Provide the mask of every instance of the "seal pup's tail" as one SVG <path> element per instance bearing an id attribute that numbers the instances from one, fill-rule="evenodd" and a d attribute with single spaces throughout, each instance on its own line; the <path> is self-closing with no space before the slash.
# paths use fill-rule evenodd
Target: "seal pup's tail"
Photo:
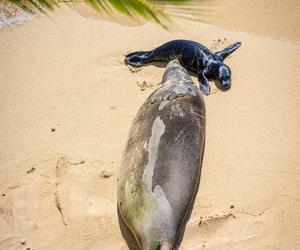
<path id="1" fill-rule="evenodd" d="M 221 51 L 215 53 L 215 55 L 219 56 L 223 62 L 223 60 L 224 60 L 232 53 L 241 46 L 241 42 L 237 42 L 235 43 L 230 45 Z"/>
<path id="2" fill-rule="evenodd" d="M 124 61 L 126 65 L 127 64 L 136 67 L 138 67 L 142 65 L 150 62 L 151 60 L 152 51 L 137 51 L 139 52 L 134 52 L 127 55 L 126 56 Z"/>

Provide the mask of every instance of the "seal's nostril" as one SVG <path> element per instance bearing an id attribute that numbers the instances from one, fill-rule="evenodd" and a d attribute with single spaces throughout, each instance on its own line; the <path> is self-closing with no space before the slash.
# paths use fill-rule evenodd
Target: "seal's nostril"
<path id="1" fill-rule="evenodd" d="M 222 88 L 225 89 L 229 89 L 231 87 L 231 83 L 229 82 L 223 82 L 222 84 Z"/>

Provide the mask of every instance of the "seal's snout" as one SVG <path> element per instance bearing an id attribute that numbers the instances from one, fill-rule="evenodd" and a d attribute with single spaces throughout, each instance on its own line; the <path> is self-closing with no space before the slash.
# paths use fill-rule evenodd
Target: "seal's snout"
<path id="1" fill-rule="evenodd" d="M 168 63 L 164 74 L 162 80 L 162 84 L 169 83 L 181 83 L 181 81 L 186 81 L 191 82 L 192 80 L 187 71 L 184 67 L 182 67 L 180 63 L 176 58 Z"/>
<path id="2" fill-rule="evenodd" d="M 225 91 L 230 89 L 231 87 L 231 81 L 229 80 L 227 81 L 223 81 L 222 84 L 222 89 L 226 90 Z"/>
<path id="3" fill-rule="evenodd" d="M 167 64 L 167 69 L 168 67 L 181 66 L 179 61 L 177 60 L 179 59 L 175 59 L 171 61 Z"/>

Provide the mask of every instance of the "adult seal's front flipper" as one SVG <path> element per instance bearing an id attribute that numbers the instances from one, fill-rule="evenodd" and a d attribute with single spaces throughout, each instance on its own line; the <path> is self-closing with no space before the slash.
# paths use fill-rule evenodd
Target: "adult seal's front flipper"
<path id="1" fill-rule="evenodd" d="M 220 57 L 223 62 L 230 54 L 231 54 L 241 46 L 241 42 L 237 42 L 235 43 L 230 45 L 223 50 L 215 53 L 216 56 Z"/>

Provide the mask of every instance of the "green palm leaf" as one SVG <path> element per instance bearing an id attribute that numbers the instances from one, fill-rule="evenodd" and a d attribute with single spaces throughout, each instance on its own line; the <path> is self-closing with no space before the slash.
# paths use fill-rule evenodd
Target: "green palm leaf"
<path id="1" fill-rule="evenodd" d="M 103 11 L 109 14 L 114 10 L 131 17 L 132 18 L 139 16 L 146 19 L 150 19 L 161 25 L 166 28 L 165 22 L 168 18 L 167 14 L 157 7 L 156 3 L 169 3 L 176 4 L 182 2 L 186 2 L 190 0 L 166 0 L 162 1 L 156 0 L 108 0 L 81 0 L 83 1 L 91 6 L 98 11 Z M 80 0 L 17 0 L 6 0 L 12 3 L 17 5 L 23 9 L 32 12 L 39 11 L 43 13 L 47 13 L 47 11 L 53 11 L 58 7 L 60 2 L 65 2 L 69 3 L 80 2 Z"/>

